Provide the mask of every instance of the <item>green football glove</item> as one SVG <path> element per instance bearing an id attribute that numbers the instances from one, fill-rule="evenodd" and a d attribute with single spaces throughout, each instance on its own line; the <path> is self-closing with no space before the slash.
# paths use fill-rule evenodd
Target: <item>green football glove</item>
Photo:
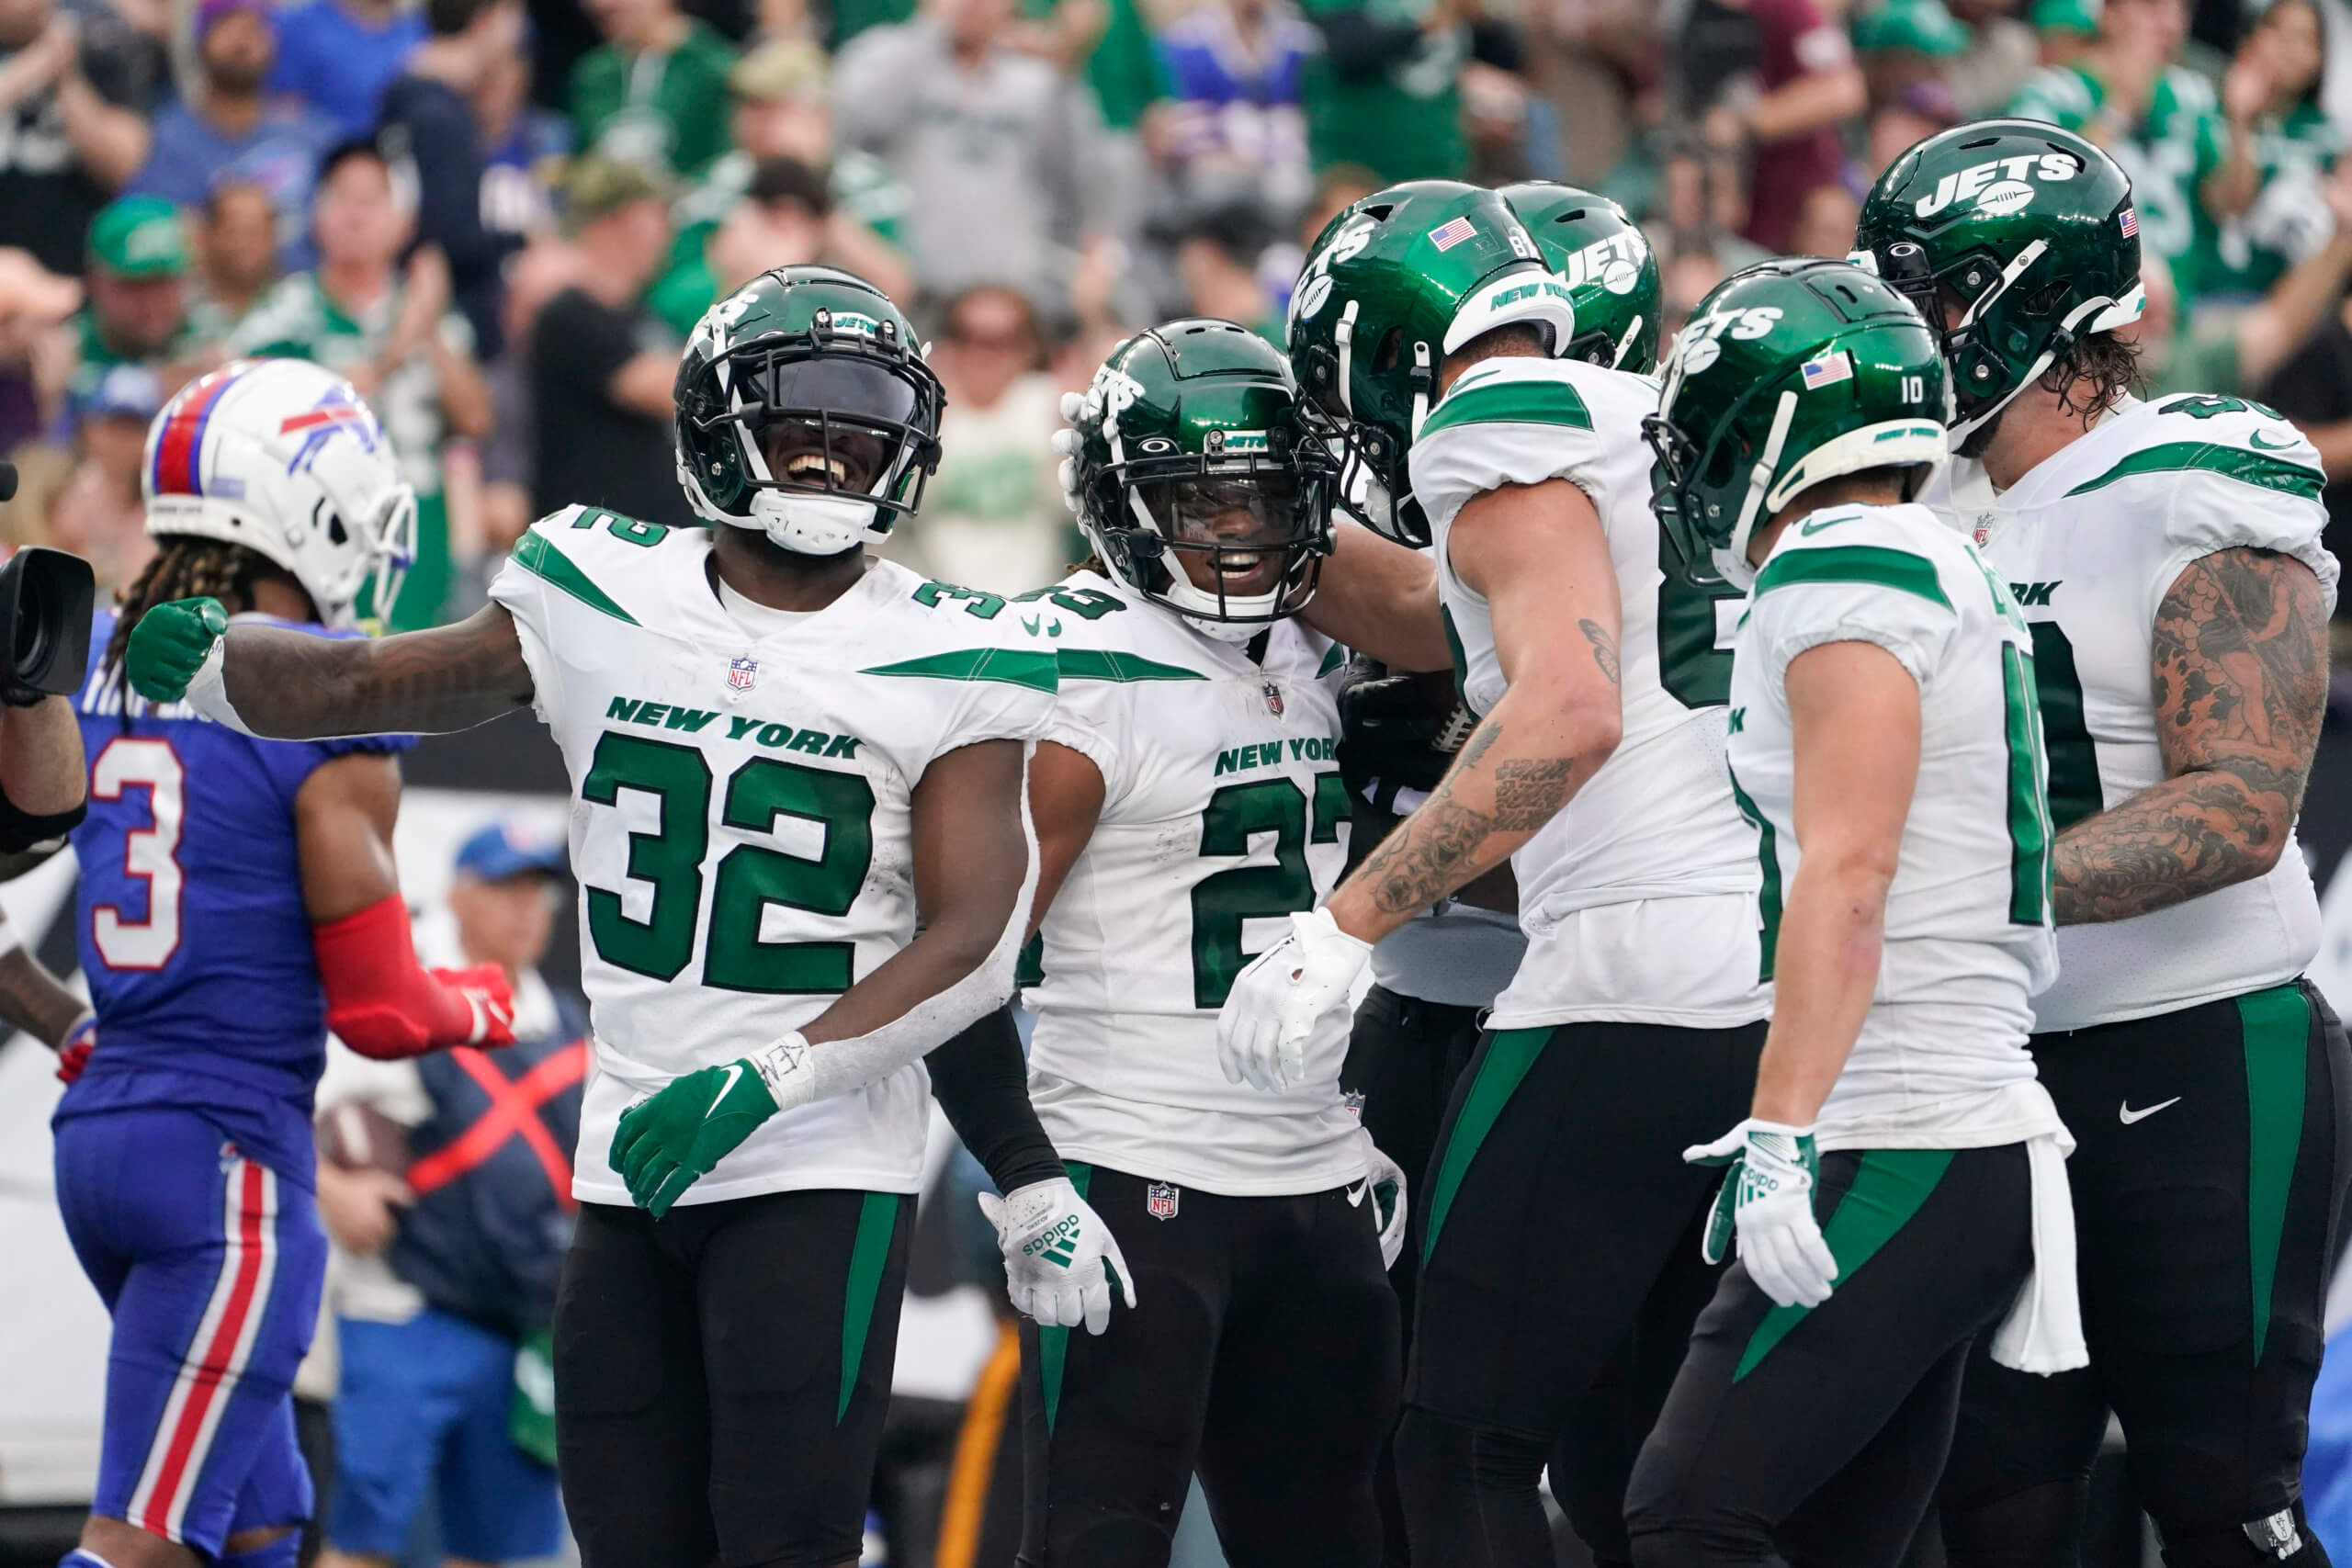
<path id="1" fill-rule="evenodd" d="M 182 699 L 227 629 L 227 616 L 221 603 L 209 597 L 175 600 L 153 607 L 141 616 L 127 643 L 125 671 L 133 689 L 151 701 L 164 704 Z"/>
<path id="2" fill-rule="evenodd" d="M 622 1114 L 611 1146 L 609 1163 L 623 1178 L 633 1201 L 657 1218 L 662 1217 L 694 1182 L 706 1175 L 777 1111 L 777 1103 L 759 1065 L 748 1057 L 686 1074 Z M 796 1034 L 763 1055 L 795 1044 L 806 1049 Z"/>

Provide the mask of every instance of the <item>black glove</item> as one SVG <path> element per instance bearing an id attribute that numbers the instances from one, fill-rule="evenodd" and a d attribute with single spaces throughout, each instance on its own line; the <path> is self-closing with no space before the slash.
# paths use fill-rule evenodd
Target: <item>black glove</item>
<path id="1" fill-rule="evenodd" d="M 1393 802 L 1398 788 L 1429 791 L 1437 785 L 1475 724 L 1465 706 L 1442 685 L 1443 675 L 1390 674 L 1383 665 L 1359 655 L 1351 658 L 1342 672 L 1338 705 L 1342 728 L 1337 761 L 1351 795 L 1394 815 Z"/>

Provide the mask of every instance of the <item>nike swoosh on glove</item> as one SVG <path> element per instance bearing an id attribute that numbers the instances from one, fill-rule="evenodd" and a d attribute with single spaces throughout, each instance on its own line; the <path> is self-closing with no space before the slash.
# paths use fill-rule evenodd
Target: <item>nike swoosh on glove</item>
<path id="1" fill-rule="evenodd" d="M 1812 1130 L 1748 1118 L 1713 1143 L 1684 1149 L 1685 1163 L 1729 1167 L 1702 1242 L 1702 1257 L 1718 1263 L 1736 1231 L 1740 1259 L 1758 1286 L 1778 1305 L 1817 1307 L 1829 1298 L 1839 1269 L 1814 1214 L 1813 1194 L 1817 1182 L 1817 1159 Z"/>
<path id="2" fill-rule="evenodd" d="M 666 1214 L 681 1196 L 777 1111 L 776 1102 L 759 1067 L 747 1057 L 701 1069 L 677 1078 L 646 1100 L 622 1112 L 607 1157 L 612 1168 L 622 1176 L 633 1201 L 658 1219 Z M 796 1033 L 778 1043 L 798 1041 Z"/>
<path id="3" fill-rule="evenodd" d="M 1393 1269 L 1406 1244 L 1408 1213 L 1408 1190 L 1405 1171 L 1373 1143 L 1368 1132 L 1363 1134 L 1367 1157 L 1366 1181 L 1374 1205 L 1384 1267 Z"/>
<path id="4" fill-rule="evenodd" d="M 495 964 L 482 964 L 461 969 L 435 968 L 428 971 L 432 977 L 457 993 L 472 1009 L 473 1028 L 464 1044 L 482 1049 L 498 1049 L 516 1043 L 513 1030 L 514 1006 L 510 986 L 503 968 Z"/>
<path id="5" fill-rule="evenodd" d="M 1042 1326 L 1073 1327 L 1082 1323 L 1090 1334 L 1101 1335 L 1108 1325 L 1114 1291 L 1131 1311 L 1137 1304 L 1133 1280 L 1114 1236 L 1067 1178 L 1057 1178 L 1023 1186 L 1004 1198 L 985 1191 L 977 1197 L 984 1214 L 996 1230 L 1006 1268 L 1008 1290 L 1012 1306 Z"/>
<path id="6" fill-rule="evenodd" d="M 1318 1021 L 1347 1005 L 1353 983 L 1369 960 L 1372 946 L 1340 930 L 1326 908 L 1291 914 L 1291 931 L 1240 971 L 1217 1018 L 1219 1065 L 1227 1079 L 1273 1093 L 1305 1082 L 1306 1046 Z"/>

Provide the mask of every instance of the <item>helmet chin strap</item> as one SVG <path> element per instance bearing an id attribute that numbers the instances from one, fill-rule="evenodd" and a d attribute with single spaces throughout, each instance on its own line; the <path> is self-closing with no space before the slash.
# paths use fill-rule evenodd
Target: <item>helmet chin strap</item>
<path id="1" fill-rule="evenodd" d="M 1610 367 L 1615 369 L 1621 367 L 1644 323 L 1644 318 L 1636 315 L 1619 337 Z"/>
<path id="2" fill-rule="evenodd" d="M 1713 552 L 1721 575 L 1734 586 L 1746 589 L 1752 585 L 1757 570 L 1747 561 L 1747 547 L 1766 496 L 1776 475 L 1799 400 L 1795 390 L 1784 390 L 1781 395 L 1764 448 L 1753 470 L 1741 511 L 1727 546 Z"/>
<path id="3" fill-rule="evenodd" d="M 877 542 L 884 536 L 872 528 L 879 511 L 873 503 L 838 496 L 789 494 L 763 489 L 753 496 L 750 509 L 757 525 L 771 541 L 787 551 L 813 556 L 834 556 L 859 544 Z"/>

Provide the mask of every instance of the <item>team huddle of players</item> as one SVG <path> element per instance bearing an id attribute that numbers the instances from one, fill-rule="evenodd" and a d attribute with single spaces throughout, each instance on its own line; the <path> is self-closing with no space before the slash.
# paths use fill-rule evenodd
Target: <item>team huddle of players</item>
<path id="1" fill-rule="evenodd" d="M 708 529 L 662 528 L 582 505 L 537 523 L 469 621 L 384 640 L 342 635 L 404 559 L 411 507 L 365 405 L 314 367 L 241 363 L 194 384 L 157 421 L 148 469 L 159 565 L 129 593 L 80 701 L 96 769 L 81 847 L 98 1041 L 59 1113 L 60 1184 L 77 1249 L 117 1317 L 104 1469 L 77 1567 L 288 1562 L 309 1498 L 284 1402 L 320 1288 L 305 1122 L 322 1023 L 377 1055 L 502 1041 L 497 976 L 416 968 L 385 865 L 395 741 L 531 707 L 565 756 L 595 1055 L 575 1170 L 581 1217 L 554 1323 L 560 1472 L 589 1568 L 854 1562 L 885 1405 L 930 1098 L 982 1161 L 1023 1343 L 1024 1564 L 1162 1564 L 1194 1475 L 1236 1568 L 1549 1564 L 1544 1476 L 1599 1562 L 1894 1564 L 1932 1528 L 1955 1563 L 2069 1562 L 2109 1410 L 2172 1568 L 2325 1562 L 2301 1523 L 2299 1468 L 2352 1100 L 2345 1032 L 2306 981 L 2318 909 L 2291 832 L 2318 729 L 2336 567 L 2321 548 L 2318 456 L 2290 424 L 2243 400 L 2128 394 L 2140 257 L 2129 182 L 2097 147 L 2047 125 L 1965 125 L 1905 152 L 1871 193 L 1852 257 L 1766 262 L 1714 289 L 1660 359 L 1657 265 L 1611 203 L 1563 186 L 1409 183 L 1361 200 L 1319 237 L 1292 298 L 1286 354 L 1227 321 L 1178 321 L 1125 342 L 1065 412 L 1063 482 L 1093 554 L 1066 580 L 1012 600 L 922 579 L 865 552 L 921 505 L 942 397 L 905 316 L 848 274 L 781 268 L 713 308 L 678 375 L 678 479 Z"/>

